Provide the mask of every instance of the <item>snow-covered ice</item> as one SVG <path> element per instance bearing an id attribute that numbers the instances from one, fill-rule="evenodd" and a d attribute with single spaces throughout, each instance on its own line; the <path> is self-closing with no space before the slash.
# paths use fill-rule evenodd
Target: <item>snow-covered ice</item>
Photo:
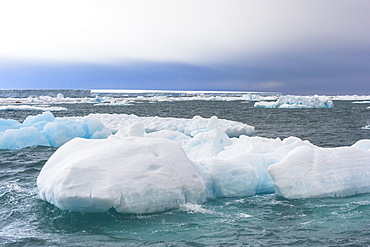
<path id="1" fill-rule="evenodd" d="M 365 150 L 370 150 L 370 139 L 362 139 L 364 140 L 360 140 L 356 142 L 356 143 L 351 146 L 351 147 Z"/>
<path id="2" fill-rule="evenodd" d="M 282 96 L 275 102 L 265 102 L 267 101 L 256 102 L 254 105 L 255 108 L 282 108 L 289 109 L 294 108 L 292 109 L 307 108 L 333 108 L 334 106 L 332 100 L 328 99 L 330 98 L 325 96 L 320 96 L 314 95 L 316 96 Z"/>
<path id="3" fill-rule="evenodd" d="M 314 146 L 303 146 L 295 148 L 291 151 L 279 162 L 269 167 L 268 170 L 273 181 L 276 193 L 288 199 L 301 198 L 336 197 L 341 197 L 370 192 L 370 182 L 369 178 L 370 174 L 369 164 L 370 156 L 370 150 L 361 149 L 354 147 L 322 148 Z"/>
<path id="4" fill-rule="evenodd" d="M 136 122 L 141 122 L 144 124 L 146 133 L 155 132 L 161 130 L 170 130 L 180 132 L 190 136 L 191 129 L 189 129 L 194 119 L 200 119 L 197 115 L 192 119 L 175 118 L 149 117 L 139 117 L 135 115 L 119 114 L 91 114 L 88 116 L 98 120 L 105 126 L 113 133 L 115 133 L 120 129 L 126 128 L 130 126 Z M 229 137 L 237 137 L 241 135 L 246 135 L 250 136 L 254 134 L 255 130 L 255 127 L 249 125 L 234 121 L 223 119 L 218 119 L 218 124 L 225 132 Z"/>
<path id="5" fill-rule="evenodd" d="M 88 212 L 107 212 L 111 207 L 122 213 L 149 213 L 165 211 L 185 203 L 203 203 L 205 199 L 205 184 L 198 174 L 178 143 L 162 138 L 147 138 L 139 137 L 117 138 L 112 137 L 104 140 L 90 140 L 77 138 L 69 142 L 57 150 L 47 162 L 38 176 L 37 183 L 41 199 L 48 201 L 61 209 Z"/>
<path id="6" fill-rule="evenodd" d="M 352 101 L 356 100 L 357 101 L 361 101 L 370 100 L 370 95 L 338 95 L 334 96 L 329 96 L 331 100 L 337 100 Z"/>

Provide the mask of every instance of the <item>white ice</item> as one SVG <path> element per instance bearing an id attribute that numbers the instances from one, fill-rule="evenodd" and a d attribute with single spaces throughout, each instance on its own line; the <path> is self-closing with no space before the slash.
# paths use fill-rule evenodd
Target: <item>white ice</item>
<path id="1" fill-rule="evenodd" d="M 2 105 L 4 106 L 0 106 L 0 111 L 12 111 L 21 110 L 28 111 L 32 110 L 37 111 L 65 111 L 68 109 L 64 107 L 53 107 L 46 105 L 40 105 L 36 106 L 32 105 Z"/>
<path id="2" fill-rule="evenodd" d="M 364 140 L 360 140 L 356 142 L 356 143 L 351 146 L 351 147 L 365 150 L 370 150 L 370 139 L 362 139 Z"/>
<path id="3" fill-rule="evenodd" d="M 175 142 L 161 138 L 127 137 L 129 138 L 111 138 L 103 140 L 90 140 L 77 138 L 58 149 L 47 162 L 38 176 L 37 183 L 41 199 L 48 201 L 61 209 L 88 212 L 107 212 L 111 207 L 122 213 L 150 213 L 164 211 L 185 203 L 203 203 L 205 199 L 205 184 L 194 168 L 192 162 L 187 158 L 180 145 Z"/>
<path id="4" fill-rule="evenodd" d="M 161 130 L 170 130 L 180 132 L 190 136 L 191 129 L 189 129 L 194 119 L 173 118 L 151 117 L 139 117 L 135 115 L 119 114 L 91 114 L 88 116 L 98 120 L 105 126 L 113 133 L 116 133 L 119 129 L 123 129 L 128 127 L 136 122 L 141 122 L 144 124 L 146 133 L 155 132 Z M 222 119 L 218 119 L 218 124 L 229 137 L 237 137 L 241 135 L 246 135 L 250 136 L 254 134 L 255 127 L 249 125 L 234 121 Z M 198 119 L 198 116 L 193 117 Z"/>
<path id="5" fill-rule="evenodd" d="M 367 141 L 366 145 L 361 144 L 355 145 L 355 147 L 323 148 L 312 146 L 304 146 L 298 147 L 289 152 L 281 161 L 269 167 L 268 170 L 273 181 L 276 193 L 288 199 L 301 198 L 336 197 L 341 197 L 370 192 L 370 169 L 369 165 L 370 157 L 370 150 L 366 150 L 358 148 L 356 146 L 370 146 Z"/>
<path id="6" fill-rule="evenodd" d="M 357 101 L 361 101 L 370 100 L 370 95 L 338 95 L 334 96 L 329 96 L 331 100 L 337 100 L 352 101 L 356 100 Z"/>
<path id="7" fill-rule="evenodd" d="M 283 96 L 279 98 L 276 102 L 265 101 L 257 102 L 254 104 L 254 108 L 282 108 L 289 109 L 294 108 L 292 109 L 307 108 L 333 108 L 333 103 L 329 98 L 329 97 L 324 96 L 320 96 L 314 95 L 316 96 Z"/>
<path id="8" fill-rule="evenodd" d="M 55 97 L 47 96 L 43 96 L 23 98 L 12 98 L 12 94 L 11 91 L 7 98 L 0 98 L 0 104 L 6 106 L 21 104 L 29 105 L 38 104 L 63 104 L 90 103 L 98 105 L 109 106 L 109 105 L 124 106 L 134 103 L 139 103 L 143 101 L 153 102 L 154 103 L 158 102 L 189 101 L 265 101 L 278 100 L 279 94 L 275 93 L 245 92 L 227 92 L 217 91 L 213 92 L 205 91 L 160 91 L 126 90 L 91 90 L 91 97 L 86 97 L 85 92 L 82 98 L 74 97 L 73 98 L 67 97 L 60 93 Z M 319 96 L 328 98 L 330 100 L 347 100 L 370 101 L 370 95 L 338 95 L 336 96 Z M 269 107 L 276 106 L 276 104 L 262 103 L 257 105 L 261 107 Z M 112 93 L 116 95 L 114 97 L 106 96 L 94 96 L 97 95 L 109 95 L 106 93 Z M 315 97 L 313 96 L 302 96 L 305 97 Z"/>

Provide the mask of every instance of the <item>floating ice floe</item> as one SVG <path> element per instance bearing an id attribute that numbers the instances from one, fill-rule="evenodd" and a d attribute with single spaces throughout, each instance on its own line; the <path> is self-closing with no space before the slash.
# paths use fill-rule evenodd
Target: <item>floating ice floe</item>
<path id="1" fill-rule="evenodd" d="M 0 149 L 20 149 L 26 147 L 37 145 L 59 147 L 63 144 L 77 137 L 81 137 L 91 139 L 107 138 L 112 133 L 97 120 L 92 118 L 80 118 L 76 119 L 66 118 L 55 118 L 51 112 L 45 112 L 39 115 L 27 117 L 23 123 L 13 120 L 0 119 Z"/>
<path id="2" fill-rule="evenodd" d="M 192 162 L 188 159 L 179 144 L 162 138 L 153 138 L 149 139 L 137 137 L 129 137 L 122 139 L 112 138 L 100 140 L 75 139 L 57 150 L 47 162 L 38 176 L 37 183 L 41 198 L 62 209 L 75 211 L 92 212 L 107 212 L 111 207 L 122 213 L 146 213 L 161 212 L 178 206 L 185 203 L 204 203 L 204 197 L 205 185 L 193 166 Z"/>
<path id="3" fill-rule="evenodd" d="M 361 101 L 370 100 L 370 95 L 338 95 L 336 96 L 329 96 L 331 100 L 335 100 L 354 101 L 352 100 Z"/>
<path id="4" fill-rule="evenodd" d="M 200 203 L 207 199 L 218 197 L 249 196 L 261 193 L 276 193 L 287 198 L 304 198 L 334 196 L 345 196 L 370 192 L 370 183 L 367 178 L 370 174 L 368 163 L 370 159 L 370 140 L 362 140 L 350 147 L 334 148 L 321 148 L 295 137 L 290 137 L 283 140 L 244 136 L 230 139 L 219 125 L 220 121 L 215 116 L 207 120 L 196 116 L 187 128 L 188 135 L 182 132 L 167 129 L 146 133 L 144 122 L 136 122 L 121 129 L 104 140 L 86 140 L 76 139 L 65 144 L 55 152 L 43 168 L 37 180 L 41 198 L 63 209 L 76 211 L 95 212 L 105 212 L 111 208 L 124 213 L 151 213 L 178 207 L 184 203 Z"/>
<path id="5" fill-rule="evenodd" d="M 104 100 L 99 103 L 94 104 L 94 106 L 126 106 L 133 105 L 127 100 L 122 100 L 110 99 L 108 100 Z"/>
<path id="6" fill-rule="evenodd" d="M 156 132 L 160 130 L 175 131 L 186 134 L 190 136 L 194 124 L 200 129 L 206 127 L 208 120 L 198 117 L 191 119 L 161 118 L 157 117 L 139 117 L 134 115 L 104 114 L 92 114 L 86 117 L 75 117 L 55 118 L 51 112 L 45 112 L 36 116 L 29 116 L 23 123 L 13 120 L 0 119 L 0 148 L 7 149 L 20 149 L 26 147 L 37 145 L 50 146 L 59 147 L 68 141 L 74 138 L 79 137 L 90 139 L 98 139 L 105 138 L 121 129 L 121 133 L 126 128 L 137 123 L 142 123 L 145 133 Z M 231 137 L 243 135 L 252 135 L 255 127 L 237 122 L 226 120 L 219 120 L 225 132 Z"/>
<path id="7" fill-rule="evenodd" d="M 294 108 L 292 109 L 307 108 L 332 108 L 334 107 L 333 103 L 329 98 L 329 97 L 324 96 L 320 96 L 314 95 L 316 96 L 283 96 L 279 98 L 276 102 L 269 102 L 263 101 L 254 103 L 254 108 L 282 108 L 289 109 Z"/>
<path id="8" fill-rule="evenodd" d="M 19 110 L 30 111 L 65 111 L 68 109 L 64 107 L 53 107 L 46 105 L 35 106 L 33 105 L 3 105 L 5 106 L 0 106 L 0 111 L 14 111 Z"/>
<path id="9" fill-rule="evenodd" d="M 359 149 L 354 147 L 364 145 L 358 144 L 353 147 L 325 148 L 321 148 L 314 146 L 306 146 L 298 147 L 291 151 L 280 161 L 275 164 L 270 166 L 268 170 L 274 183 L 277 194 L 289 199 L 300 198 L 335 197 L 341 197 L 370 192 L 370 182 L 369 178 L 370 174 L 369 164 L 370 160 L 370 150 Z M 369 142 L 365 146 L 370 147 Z"/>
<path id="10" fill-rule="evenodd" d="M 196 116 L 192 119 L 173 118 L 151 117 L 139 117 L 135 115 L 119 114 L 91 114 L 88 116 L 98 120 L 105 126 L 113 133 L 116 133 L 119 129 L 123 129 L 128 127 L 137 122 L 141 122 L 144 124 L 146 133 L 155 132 L 161 130 L 170 130 L 180 132 L 190 136 L 191 134 L 191 125 L 196 123 L 200 125 L 199 128 L 205 128 L 207 124 L 207 119 L 203 121 L 196 121 L 203 118 Z M 230 137 L 237 137 L 241 135 L 246 135 L 250 136 L 254 134 L 255 130 L 255 127 L 249 125 L 234 121 L 222 119 L 218 119 L 218 126 Z"/>

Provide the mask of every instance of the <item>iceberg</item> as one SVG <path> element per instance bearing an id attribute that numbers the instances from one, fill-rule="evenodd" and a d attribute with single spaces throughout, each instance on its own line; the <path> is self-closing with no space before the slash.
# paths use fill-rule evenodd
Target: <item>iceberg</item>
<path id="1" fill-rule="evenodd" d="M 307 141 L 303 141 L 298 138 L 292 137 L 281 140 L 280 138 L 272 139 L 257 137 L 240 136 L 240 138 L 231 140 L 232 143 L 219 152 L 217 156 L 211 155 L 202 159 L 196 160 L 199 165 L 198 170 L 207 185 L 207 194 L 208 198 L 217 197 L 250 196 L 265 193 L 274 193 L 274 189 L 271 178 L 266 168 L 282 160 L 288 152 L 298 146 L 314 146 Z M 189 157 L 195 156 L 185 148 Z M 190 150 L 197 155 L 197 150 Z"/>
<path id="2" fill-rule="evenodd" d="M 243 136 L 236 138 L 229 138 L 218 125 L 218 119 L 214 117 L 207 119 L 196 117 L 188 127 L 190 135 L 170 130 L 163 130 L 146 134 L 143 123 L 137 122 L 104 140 L 93 140 L 75 139 L 63 145 L 49 160 L 42 170 L 38 179 L 38 185 L 41 198 L 50 202 L 60 208 L 74 211 L 95 212 L 104 212 L 113 207 L 120 213 L 149 213 L 163 211 L 186 203 L 203 202 L 206 198 L 239 196 L 249 196 L 261 193 L 276 193 L 287 198 L 303 198 L 333 196 L 345 196 L 361 193 L 370 192 L 370 185 L 366 180 L 367 175 L 366 166 L 370 156 L 369 141 L 363 140 L 350 147 L 325 149 L 317 147 L 307 141 L 292 137 L 282 140 Z M 158 163 L 158 157 L 168 157 L 172 162 L 166 163 L 166 168 L 175 170 L 169 173 L 179 181 L 179 177 L 184 176 L 190 179 L 174 188 L 162 172 L 162 161 Z M 179 192 L 178 187 L 185 188 L 186 193 Z M 191 169 L 190 174 L 180 169 Z M 151 173 L 152 168 L 157 172 L 155 176 Z M 196 187 L 187 187 L 189 182 Z M 181 171 L 179 176 L 175 171 Z M 157 188 L 163 193 L 157 192 Z"/>
<path id="3" fill-rule="evenodd" d="M 32 128 L 33 133 L 41 133 L 50 144 L 50 139 L 56 140 L 53 145 L 60 145 L 68 139 L 74 138 L 61 146 L 50 158 L 40 172 L 37 182 L 41 198 L 64 210 L 88 212 L 105 212 L 113 208 L 120 213 L 149 213 L 165 211 L 189 203 L 202 203 L 208 199 L 222 197 L 242 197 L 265 193 L 275 193 L 289 199 L 346 196 L 370 192 L 370 188 L 368 163 L 370 159 L 370 140 L 361 140 L 349 147 L 331 148 L 320 148 L 307 141 L 294 137 L 273 139 L 243 135 L 236 137 L 227 136 L 223 121 L 214 116 L 208 119 L 197 116 L 190 120 L 161 118 L 156 117 L 148 119 L 130 115 L 103 115 L 112 120 L 110 128 L 114 129 L 121 125 L 113 135 L 95 116 L 56 119 L 50 112 L 42 115 L 28 117 L 21 125 L 13 121 L 3 121 L 5 126 L 13 126 L 12 131 L 19 131 L 25 128 Z M 148 131 L 148 127 L 159 129 L 156 131 Z M 123 119 L 131 119 L 130 126 Z M 73 137 L 83 135 L 85 139 Z M 91 138 L 104 138 L 97 141 Z"/>
<path id="4" fill-rule="evenodd" d="M 369 178 L 370 174 L 369 164 L 370 156 L 370 150 L 365 150 L 353 147 L 326 148 L 322 148 L 314 146 L 300 146 L 291 151 L 279 162 L 270 166 L 268 170 L 271 176 L 277 194 L 289 199 L 304 198 L 335 197 L 341 197 L 370 192 L 370 182 Z"/>
<path id="5" fill-rule="evenodd" d="M 0 119 L 0 133 L 1 133 L 8 129 L 19 129 L 21 126 L 22 128 L 22 124 L 15 120 L 7 119 Z"/>
<path id="6" fill-rule="evenodd" d="M 163 130 L 146 134 L 143 123 L 137 122 L 126 128 L 120 130 L 114 135 L 102 140 L 74 139 L 68 142 L 56 151 L 43 168 L 38 178 L 38 185 L 41 198 L 62 209 L 87 212 L 104 212 L 114 207 L 118 212 L 127 213 L 150 213 L 168 210 L 186 203 L 200 203 L 207 199 L 218 197 L 245 196 L 251 196 L 260 193 L 274 193 L 274 187 L 267 168 L 283 159 L 290 150 L 300 146 L 314 146 L 310 143 L 293 137 L 282 140 L 243 136 L 236 138 L 229 138 L 219 125 L 219 121 L 217 117 L 206 119 L 196 116 L 188 127 L 189 135 L 171 130 Z M 173 187 L 172 182 L 168 182 L 166 173 L 162 173 L 168 168 L 176 181 L 188 181 Z M 165 164 L 166 169 L 162 167 L 162 161 L 158 157 L 169 157 L 170 162 Z M 165 195 L 158 192 L 155 183 Z M 194 186 L 188 189 L 188 182 Z M 184 196 L 179 191 L 187 191 Z M 155 176 L 150 172 L 155 169 Z"/>
<path id="7" fill-rule="evenodd" d="M 170 130 L 180 132 L 190 136 L 191 129 L 189 129 L 194 119 L 199 119 L 200 117 L 196 115 L 193 119 L 171 118 L 164 118 L 156 116 L 154 117 L 139 117 L 135 115 L 119 114 L 89 114 L 88 117 L 94 118 L 98 120 L 113 133 L 116 133 L 119 129 L 123 129 L 130 126 L 136 122 L 142 122 L 145 127 L 145 132 L 148 133 L 156 132 L 162 130 Z M 256 127 L 234 121 L 223 119 L 218 119 L 218 124 L 229 137 L 237 137 L 241 135 L 246 135 L 250 136 L 254 134 Z"/>
<path id="8" fill-rule="evenodd" d="M 31 146 L 39 145 L 44 146 L 49 146 L 49 143 L 45 136 L 40 133 L 36 128 L 32 127 L 20 127 L 22 128 L 12 129 L 8 129 L 3 132 L 0 137 L 0 149 L 19 149 Z"/>
<path id="9" fill-rule="evenodd" d="M 0 119 L 0 149 L 19 149 L 37 145 L 59 147 L 65 143 L 77 137 L 92 139 L 101 139 L 106 138 L 111 135 L 111 132 L 96 119 L 87 117 L 74 119 L 70 118 L 55 118 L 51 112 L 45 112 L 36 116 L 28 116 L 23 123 L 13 120 Z"/>
<path id="10" fill-rule="evenodd" d="M 134 115 L 116 114 L 91 114 L 85 117 L 73 117 L 55 118 L 51 112 L 45 112 L 36 116 L 28 116 L 23 123 L 13 120 L 0 119 L 0 143 L 6 143 L 1 141 L 2 136 L 7 129 L 19 129 L 25 127 L 35 127 L 49 142 L 48 146 L 59 147 L 68 141 L 74 138 L 79 137 L 90 139 L 103 139 L 120 130 L 122 135 L 124 130 L 137 123 L 142 123 L 145 134 L 151 133 L 155 133 L 162 130 L 175 132 L 190 136 L 191 131 L 190 126 L 194 121 L 200 121 L 201 117 L 194 117 L 194 119 L 165 118 L 155 117 L 139 117 Z M 229 137 L 244 135 L 252 135 L 256 129 L 252 126 L 234 121 L 218 119 L 218 124 Z M 45 145 L 44 141 L 38 142 L 31 139 L 23 139 L 22 143 L 18 146 L 12 144 L 11 149 L 18 149 L 35 145 Z M 15 141 L 21 137 L 15 131 L 11 131 L 6 135 L 14 134 Z M 6 148 L 10 145 L 0 145 L 0 148 Z M 25 133 L 24 129 L 21 133 Z M 30 131 L 32 129 L 25 129 Z"/>
<path id="11" fill-rule="evenodd" d="M 105 212 L 112 208 L 121 213 L 148 213 L 161 212 L 181 205 L 185 203 L 203 203 L 205 199 L 204 195 L 205 189 L 204 181 L 200 178 L 192 164 L 183 151 L 180 145 L 173 141 L 158 138 L 129 137 L 124 139 L 111 137 L 103 140 L 92 140 L 77 138 L 64 145 L 55 152 L 43 167 L 37 179 L 37 184 L 41 199 L 45 200 L 64 210 L 91 212 Z"/>
<path id="12" fill-rule="evenodd" d="M 328 99 L 330 98 L 325 96 L 320 96 L 314 95 L 316 96 L 283 96 L 279 98 L 276 102 L 269 102 L 263 101 L 254 103 L 254 108 L 281 108 L 289 109 L 312 108 L 333 108 L 334 106 L 332 100 Z"/>

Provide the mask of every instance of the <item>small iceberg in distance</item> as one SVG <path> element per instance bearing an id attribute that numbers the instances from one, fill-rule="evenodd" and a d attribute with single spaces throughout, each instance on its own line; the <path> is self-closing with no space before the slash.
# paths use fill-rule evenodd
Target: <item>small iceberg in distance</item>
<path id="1" fill-rule="evenodd" d="M 269 102 L 265 101 L 257 102 L 254 104 L 254 108 L 279 108 L 290 109 L 313 108 L 333 108 L 334 106 L 333 102 L 328 98 L 330 97 L 314 95 L 316 96 L 283 96 L 279 98 L 276 102 Z"/>

